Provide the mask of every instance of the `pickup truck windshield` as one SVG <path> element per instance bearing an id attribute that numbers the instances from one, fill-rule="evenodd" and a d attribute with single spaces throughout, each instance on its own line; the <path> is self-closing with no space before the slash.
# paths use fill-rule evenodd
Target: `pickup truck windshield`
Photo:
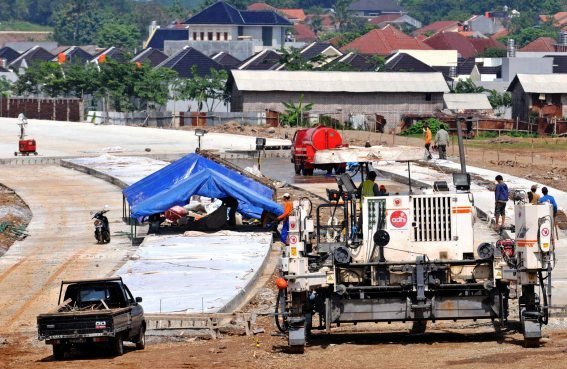
<path id="1" fill-rule="evenodd" d="M 69 286 L 65 294 L 65 299 L 70 299 L 71 301 L 70 305 L 74 305 L 83 308 L 93 305 L 101 304 L 102 300 L 110 308 L 127 307 L 127 302 L 120 285 L 116 283 L 106 283 L 104 284 L 74 284 Z"/>

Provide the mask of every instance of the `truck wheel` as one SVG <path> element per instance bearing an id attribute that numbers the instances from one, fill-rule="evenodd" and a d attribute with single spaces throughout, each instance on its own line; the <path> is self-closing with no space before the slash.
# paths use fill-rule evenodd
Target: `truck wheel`
<path id="1" fill-rule="evenodd" d="M 146 331 L 145 325 L 142 325 L 140 329 L 140 332 L 137 338 L 136 344 L 136 348 L 139 350 L 141 350 L 145 349 L 145 329 Z"/>
<path id="2" fill-rule="evenodd" d="M 113 353 L 117 356 L 122 356 L 124 352 L 123 338 L 122 335 L 117 335 L 112 341 L 112 345 Z"/>
<path id="3" fill-rule="evenodd" d="M 65 353 L 65 349 L 64 345 L 60 344 L 54 344 L 53 347 L 53 358 L 56 360 L 63 360 L 64 358 Z"/>

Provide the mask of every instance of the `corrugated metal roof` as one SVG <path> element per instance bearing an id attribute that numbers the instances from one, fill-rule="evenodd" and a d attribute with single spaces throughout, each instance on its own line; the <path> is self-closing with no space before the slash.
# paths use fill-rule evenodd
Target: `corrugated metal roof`
<path id="1" fill-rule="evenodd" d="M 567 93 L 567 74 L 517 74 L 515 78 L 510 85 L 507 91 L 511 91 L 516 81 L 520 82 L 525 93 Z"/>
<path id="2" fill-rule="evenodd" d="M 442 73 L 416 73 L 396 72 L 388 73 L 366 72 L 334 72 L 312 71 L 256 71 L 234 70 L 232 72 L 236 85 L 240 91 L 264 91 L 331 92 L 356 92 L 360 93 L 369 92 L 450 92 L 442 74 Z"/>
<path id="3" fill-rule="evenodd" d="M 462 93 L 460 94 L 453 93 L 449 94 L 445 94 L 444 97 L 443 96 L 446 109 L 453 110 L 491 110 L 493 109 L 486 95 L 481 93 Z"/>

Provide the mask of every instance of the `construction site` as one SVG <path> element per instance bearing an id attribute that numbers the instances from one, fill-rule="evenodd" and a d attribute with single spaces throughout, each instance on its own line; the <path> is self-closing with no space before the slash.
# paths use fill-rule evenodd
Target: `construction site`
<path id="1" fill-rule="evenodd" d="M 503 368 L 565 368 L 567 338 L 567 138 L 517 138 L 504 136 L 483 140 L 463 140 L 464 125 L 453 123 L 446 160 L 424 155 L 423 138 L 376 132 L 337 130 L 322 125 L 307 129 L 244 125 L 236 122 L 213 127 L 157 128 L 0 118 L 0 313 L 0 368 L 109 368 L 318 368 L 365 367 L 482 368 L 495 364 Z M 507 188 L 500 228 L 495 207 L 496 178 L 501 175 Z M 532 202 L 531 188 L 540 196 L 552 195 L 556 204 Z"/>

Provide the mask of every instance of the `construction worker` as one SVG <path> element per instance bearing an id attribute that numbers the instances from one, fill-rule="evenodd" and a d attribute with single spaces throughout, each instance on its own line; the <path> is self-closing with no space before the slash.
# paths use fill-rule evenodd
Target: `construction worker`
<path id="1" fill-rule="evenodd" d="M 538 204 L 538 200 L 540 199 L 540 195 L 536 193 L 537 189 L 537 185 L 535 184 L 531 186 L 531 189 L 529 193 L 528 191 L 528 199 L 531 205 L 532 204 Z"/>
<path id="2" fill-rule="evenodd" d="M 361 200 L 361 204 L 364 197 L 375 196 L 380 196 L 380 193 L 378 185 L 375 182 L 377 176 L 375 171 L 369 171 L 368 175 L 366 180 L 362 182 L 358 189 L 358 194 Z"/>
<path id="3" fill-rule="evenodd" d="M 445 128 L 445 125 L 442 124 L 436 134 L 435 139 L 435 144 L 438 148 L 439 152 L 439 159 L 446 160 L 446 150 L 449 140 L 449 135 Z"/>
<path id="4" fill-rule="evenodd" d="M 426 154 L 426 160 L 428 160 L 432 159 L 432 154 L 431 156 L 430 148 L 432 139 L 432 135 L 428 122 L 424 123 L 424 135 Z"/>
<path id="5" fill-rule="evenodd" d="M 289 217 L 292 211 L 293 205 L 291 199 L 290 193 L 284 193 L 283 198 L 283 202 L 284 212 L 277 219 L 280 221 L 284 221 L 282 226 L 281 235 L 281 242 L 287 245 L 287 237 L 289 229 Z"/>
<path id="6" fill-rule="evenodd" d="M 509 192 L 508 188 L 501 175 L 496 175 L 495 179 L 497 183 L 495 190 L 495 230 L 500 230 L 504 228 L 505 218 L 505 210 L 507 202 L 509 198 Z M 502 220 L 499 227 L 499 221 L 500 215 Z"/>
<path id="7" fill-rule="evenodd" d="M 539 204 L 545 203 L 549 203 L 552 205 L 553 209 L 553 215 L 555 219 L 558 210 L 558 206 L 553 196 L 549 195 L 548 196 L 548 191 L 547 187 L 542 187 L 542 192 L 543 196 L 536 202 Z"/>

